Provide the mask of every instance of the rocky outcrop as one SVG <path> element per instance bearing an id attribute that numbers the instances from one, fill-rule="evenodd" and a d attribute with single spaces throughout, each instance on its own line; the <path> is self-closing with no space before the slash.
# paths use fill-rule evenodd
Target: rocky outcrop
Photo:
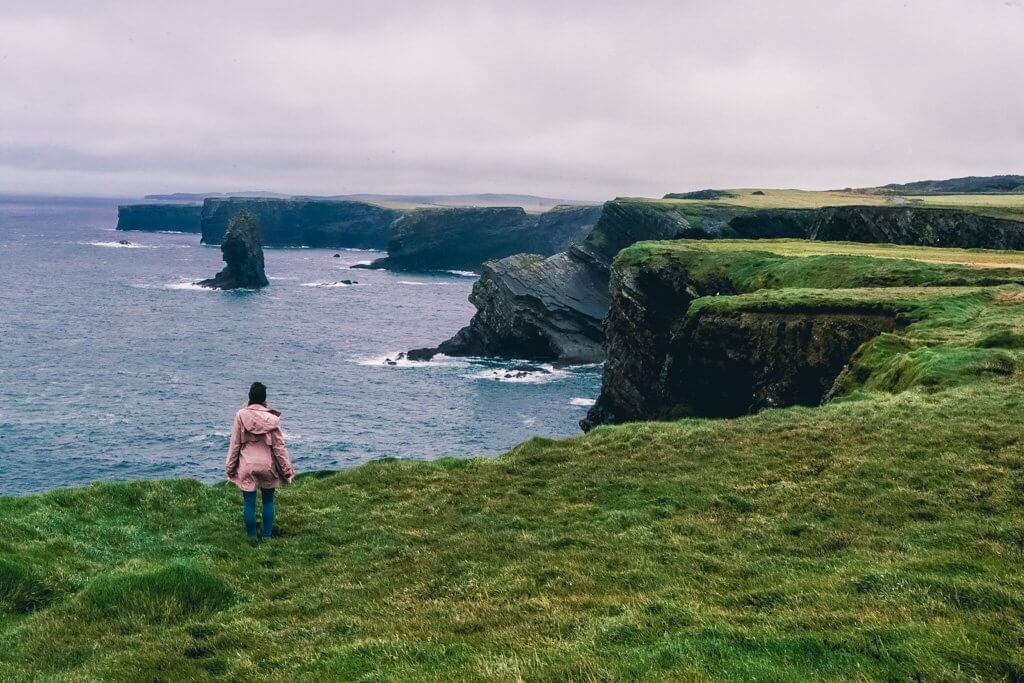
<path id="1" fill-rule="evenodd" d="M 242 288 L 254 289 L 264 287 L 269 284 L 264 271 L 264 259 L 262 247 L 260 225 L 257 217 L 245 210 L 232 215 L 227 232 L 221 244 L 222 257 L 226 265 L 214 278 L 203 280 L 196 284 L 209 288 L 226 290 Z"/>
<path id="2" fill-rule="evenodd" d="M 808 239 L 827 241 L 846 241 L 944 247 L 1024 250 L 1024 222 L 990 217 L 967 211 L 949 209 L 900 206 L 847 206 L 843 207 L 828 207 L 817 210 L 814 222 L 808 232 Z"/>
<path id="3" fill-rule="evenodd" d="M 604 358 L 602 322 L 608 306 L 608 280 L 611 261 L 620 249 L 642 239 L 672 239 L 690 225 L 684 216 L 663 206 L 631 201 L 612 201 L 605 204 L 596 225 L 586 238 L 564 251 L 548 257 L 521 254 L 485 264 L 470 298 L 478 310 L 469 324 L 435 350 L 454 356 L 493 356 L 553 360 L 563 363 L 598 362 Z"/>
<path id="4" fill-rule="evenodd" d="M 195 233 L 201 232 L 201 220 L 202 206 L 198 204 L 166 203 L 149 203 L 145 204 L 118 205 L 118 215 L 117 230 L 126 231 L 169 231 Z"/>
<path id="5" fill-rule="evenodd" d="M 598 206 L 558 206 L 542 214 L 529 214 L 519 207 L 471 208 L 432 208 L 416 209 L 397 220 L 392 227 L 392 235 L 387 247 L 388 256 L 373 263 L 370 267 L 400 270 L 442 270 L 449 269 L 476 270 L 486 261 L 499 259 L 518 253 L 533 253 L 547 256 L 567 248 L 570 244 L 586 235 L 597 221 L 600 211 Z"/>
<path id="6" fill-rule="evenodd" d="M 362 202 L 312 199 L 293 199 L 230 197 L 206 199 L 202 207 L 202 242 L 206 244 L 218 244 L 223 240 L 231 217 L 242 211 L 250 212 L 260 223 L 264 245 L 274 247 L 298 247 L 383 249 L 388 243 L 391 225 L 403 212 Z"/>
<path id="7" fill-rule="evenodd" d="M 438 347 L 439 352 L 452 356 L 496 356 L 533 359 L 555 360 L 564 363 L 583 363 L 599 361 L 603 356 L 601 322 L 608 305 L 606 276 L 589 264 L 563 252 L 546 258 L 540 255 L 522 254 L 485 264 L 480 278 L 474 286 L 470 300 L 478 309 L 471 323 Z"/>
<path id="8" fill-rule="evenodd" d="M 610 319 L 609 345 L 616 344 L 604 373 L 601 397 L 580 425 L 585 431 L 599 424 L 641 420 L 675 419 L 683 416 L 733 417 L 771 407 L 821 404 L 855 351 L 867 341 L 897 326 L 898 314 L 883 307 L 864 306 L 863 310 L 781 305 L 776 309 L 759 305 L 748 310 L 732 306 L 717 310 L 713 305 L 699 308 L 694 314 L 665 315 L 648 329 L 638 320 Z M 640 331 L 638 339 L 626 340 L 622 335 L 631 327 Z"/>
<path id="9" fill-rule="evenodd" d="M 865 342 L 896 327 L 897 316 L 893 311 L 810 309 L 803 308 L 795 310 L 782 306 L 777 310 L 728 310 L 717 312 L 710 308 L 701 309 L 672 337 L 656 412 L 650 417 L 662 419 L 691 415 L 713 417 L 734 417 L 770 407 L 820 404 L 856 350 Z"/>

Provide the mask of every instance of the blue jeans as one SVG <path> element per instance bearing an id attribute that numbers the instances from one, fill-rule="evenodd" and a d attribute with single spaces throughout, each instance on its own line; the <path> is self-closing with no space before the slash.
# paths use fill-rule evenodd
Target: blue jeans
<path id="1" fill-rule="evenodd" d="M 264 539 L 271 537 L 276 513 L 274 495 L 276 489 L 260 489 L 262 496 L 262 507 L 263 535 Z M 243 518 L 247 535 L 252 540 L 257 540 L 256 501 L 256 492 L 243 491 Z"/>

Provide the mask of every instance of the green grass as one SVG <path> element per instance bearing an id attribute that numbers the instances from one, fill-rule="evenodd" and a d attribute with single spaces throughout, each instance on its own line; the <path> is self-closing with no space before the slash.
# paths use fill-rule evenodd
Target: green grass
<path id="1" fill-rule="evenodd" d="M 990 269 L 995 268 L 1007 268 L 1024 269 L 1024 252 L 981 249 L 967 249 L 846 242 L 824 242 L 790 239 L 767 239 L 759 240 L 722 239 L 712 241 L 688 241 L 639 243 L 652 245 L 667 252 L 673 250 L 703 248 L 713 251 L 761 251 L 783 256 L 815 256 L 836 254 L 893 259 L 905 259 L 929 263 L 941 263 Z"/>
<path id="2" fill-rule="evenodd" d="M 1024 220 L 1024 194 L 987 194 L 913 195 L 900 196 L 838 191 L 819 191 L 788 189 L 769 189 L 744 188 L 726 190 L 734 196 L 707 200 L 679 199 L 652 199 L 630 198 L 675 207 L 721 205 L 754 209 L 811 209 L 835 206 L 919 206 L 957 209 L 994 217 L 1015 220 Z"/>
<path id="3" fill-rule="evenodd" d="M 1014 376 L 990 382 L 929 393 L 914 391 L 810 408 L 775 410 L 736 420 L 624 425 L 557 442 L 534 439 L 497 460 L 377 463 L 323 477 L 307 476 L 280 495 L 281 538 L 253 549 L 242 539 L 238 492 L 188 481 L 111 483 L 0 501 L 0 552 L 29 576 L 27 594 L 47 593 L 47 599 L 0 612 L 0 679 L 178 680 L 221 674 L 231 679 L 452 680 L 764 679 L 768 680 L 993 679 L 1023 676 L 1024 526 L 1024 402 Z"/>
<path id="4" fill-rule="evenodd" d="M 883 309 L 901 316 L 903 326 L 864 345 L 850 364 L 844 397 L 822 407 L 775 409 L 739 419 L 642 423 L 597 428 L 586 436 L 558 441 L 534 438 L 498 459 L 377 462 L 343 472 L 307 474 L 279 494 L 279 538 L 252 548 L 244 538 L 238 490 L 185 480 L 104 483 L 0 501 L 0 680 L 509 680 L 1022 680 L 1024 673 L 1024 290 L 1020 285 L 979 286 L 1020 272 L 844 253 L 842 244 L 823 254 L 780 241 L 753 253 L 719 243 L 640 244 L 621 253 L 617 263 L 651 268 L 682 260 L 706 278 L 727 277 L 762 291 L 696 300 L 686 315 L 715 310 Z"/>
<path id="5" fill-rule="evenodd" d="M 749 292 L 761 289 L 802 288 L 833 288 L 920 286 L 961 286 L 1024 283 L 1024 253 L 978 250 L 966 250 L 790 240 L 676 240 L 639 242 L 621 251 L 615 261 L 617 269 L 630 271 L 639 277 L 645 272 L 660 273 L 675 269 L 691 280 L 708 283 L 729 282 L 732 291 Z"/>

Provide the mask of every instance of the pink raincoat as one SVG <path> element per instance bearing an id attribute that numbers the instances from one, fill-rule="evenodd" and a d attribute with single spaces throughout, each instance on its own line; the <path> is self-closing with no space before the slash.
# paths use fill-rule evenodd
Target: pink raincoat
<path id="1" fill-rule="evenodd" d="M 227 478 L 244 491 L 254 491 L 258 488 L 277 488 L 291 482 L 294 477 L 294 470 L 280 428 L 280 414 L 260 404 L 252 404 L 239 409 L 234 419 L 226 465 Z"/>

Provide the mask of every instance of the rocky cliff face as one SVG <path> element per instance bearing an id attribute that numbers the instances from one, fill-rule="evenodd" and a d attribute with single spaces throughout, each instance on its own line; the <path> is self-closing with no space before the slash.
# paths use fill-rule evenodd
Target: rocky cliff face
<path id="1" fill-rule="evenodd" d="M 201 220 L 202 206 L 198 204 L 149 203 L 118 206 L 118 215 L 117 230 L 160 231 L 173 231 L 195 233 L 201 232 Z"/>
<path id="2" fill-rule="evenodd" d="M 249 212 L 259 221 L 265 245 L 275 247 L 298 247 L 383 249 L 389 241 L 391 224 L 403 213 L 364 202 L 308 199 L 247 198 L 207 198 L 202 207 L 202 242 L 206 244 L 219 244 L 224 237 L 231 217 L 242 211 Z"/>
<path id="3" fill-rule="evenodd" d="M 608 280 L 611 261 L 620 249 L 640 239 L 674 238 L 689 225 L 683 216 L 642 202 L 613 201 L 605 204 L 598 221 L 585 240 L 547 258 L 537 255 L 518 255 L 486 264 L 470 298 L 478 310 L 470 324 L 436 349 L 448 355 L 495 356 L 554 360 L 564 363 L 598 362 L 604 358 L 602 321 L 608 307 Z"/>
<path id="4" fill-rule="evenodd" d="M 438 347 L 439 352 L 452 356 L 494 356 L 554 360 L 565 363 L 583 363 L 599 361 L 603 356 L 601 322 L 608 305 L 606 277 L 586 263 L 572 258 L 568 253 L 562 252 L 547 258 L 539 255 L 521 254 L 485 264 L 481 277 L 474 286 L 470 300 L 478 309 L 469 325 Z"/>
<path id="5" fill-rule="evenodd" d="M 762 209 L 739 214 L 730 219 L 727 226 L 719 231 L 718 237 L 753 239 L 807 238 L 818 215 L 817 209 Z"/>
<path id="6" fill-rule="evenodd" d="M 777 310 L 731 310 L 720 312 L 702 310 L 688 320 L 684 328 L 672 335 L 657 410 L 651 416 L 660 419 L 691 415 L 715 417 L 734 417 L 770 407 L 820 404 L 856 350 L 867 341 L 896 327 L 896 313 L 884 311 L 791 310 L 781 307 Z"/>
<path id="7" fill-rule="evenodd" d="M 388 244 L 388 256 L 375 262 L 371 267 L 404 270 L 438 270 L 451 269 L 476 270 L 486 261 L 499 259 L 518 253 L 532 253 L 547 256 L 562 250 L 588 233 L 598 219 L 600 207 L 558 206 L 543 214 L 529 214 L 519 207 L 469 208 L 435 208 L 417 209 L 397 220 L 392 227 L 392 237 Z"/>
<path id="8" fill-rule="evenodd" d="M 601 397 L 580 425 L 585 431 L 599 424 L 641 420 L 673 419 L 685 416 L 733 417 L 767 408 L 794 405 L 817 405 L 823 401 L 855 351 L 865 342 L 897 326 L 897 315 L 892 311 L 866 305 L 863 310 L 779 306 L 777 310 L 761 306 L 748 310 L 734 308 L 718 311 L 709 305 L 689 316 L 677 310 L 692 300 L 692 291 L 676 301 L 676 317 L 665 310 L 661 316 L 637 306 L 631 313 L 647 313 L 632 319 L 626 310 L 609 317 L 609 361 L 605 366 Z M 637 332 L 636 338 L 626 338 L 629 330 Z"/>
<path id="9" fill-rule="evenodd" d="M 817 210 L 815 219 L 808 231 L 808 239 L 827 241 L 846 241 L 946 247 L 1024 250 L 1024 223 L 985 216 L 960 210 L 897 206 L 849 206 L 845 207 L 828 207 Z"/>
<path id="10" fill-rule="evenodd" d="M 254 289 L 264 287 L 269 284 L 264 271 L 264 262 L 259 221 L 254 215 L 246 211 L 242 211 L 233 215 L 221 245 L 223 259 L 226 265 L 214 278 L 201 281 L 197 284 L 206 287 L 225 290 L 241 288 Z"/>
<path id="11" fill-rule="evenodd" d="M 802 292 L 845 290 L 887 292 L 900 287 L 934 288 L 1021 282 L 1024 274 L 1011 270 L 982 270 L 959 266 L 943 266 L 900 259 L 874 259 L 840 254 L 805 257 L 789 257 L 754 251 L 715 250 L 712 243 L 686 242 L 672 244 L 638 245 L 619 254 L 610 277 L 610 307 L 605 318 L 606 352 L 600 397 L 581 425 L 585 430 L 599 424 L 694 415 L 713 416 L 736 415 L 774 405 L 819 403 L 846 361 L 863 341 L 895 325 L 893 309 L 873 303 L 865 306 L 809 305 L 797 299 L 785 305 L 738 306 L 731 302 L 758 294 L 782 296 L 789 287 Z M 699 316 L 693 313 L 694 306 L 702 307 Z"/>

